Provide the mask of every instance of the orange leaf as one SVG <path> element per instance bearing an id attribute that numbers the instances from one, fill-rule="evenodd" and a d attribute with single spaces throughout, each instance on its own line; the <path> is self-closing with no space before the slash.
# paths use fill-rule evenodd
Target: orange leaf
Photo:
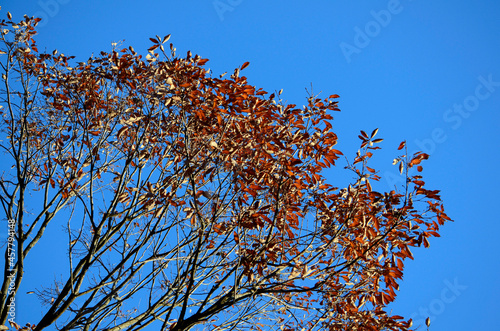
<path id="1" fill-rule="evenodd" d="M 159 45 L 157 44 L 155 45 L 154 45 L 149 48 L 148 47 L 148 51 L 153 51 L 159 47 Z"/>
<path id="2" fill-rule="evenodd" d="M 371 193 L 372 189 L 371 185 L 368 180 L 366 182 L 366 186 L 369 193 L 370 191 Z"/>
<path id="3" fill-rule="evenodd" d="M 242 70 L 246 68 L 251 63 L 247 61 L 247 62 L 244 63 L 240 68 L 240 70 Z"/>
<path id="4" fill-rule="evenodd" d="M 399 270 L 403 270 L 404 269 L 404 265 L 401 259 L 397 259 L 397 265 Z"/>

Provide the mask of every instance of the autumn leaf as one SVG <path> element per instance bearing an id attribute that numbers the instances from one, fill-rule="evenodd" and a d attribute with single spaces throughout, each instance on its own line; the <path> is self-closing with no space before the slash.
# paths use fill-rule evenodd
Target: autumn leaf
<path id="1" fill-rule="evenodd" d="M 250 63 L 251 62 L 245 62 L 240 68 L 240 70 L 242 70 L 248 67 Z"/>

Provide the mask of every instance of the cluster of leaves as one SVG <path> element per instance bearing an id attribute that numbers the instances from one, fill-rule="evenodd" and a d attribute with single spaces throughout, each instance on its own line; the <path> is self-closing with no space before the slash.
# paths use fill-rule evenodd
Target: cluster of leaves
<path id="1" fill-rule="evenodd" d="M 156 322 L 164 330 L 187 330 L 197 326 L 211 330 L 242 329 L 263 330 L 278 325 L 284 330 L 316 329 L 335 330 L 410 330 L 411 322 L 385 312 L 386 305 L 394 300 L 406 258 L 412 258 L 410 247 L 428 245 L 428 237 L 437 236 L 439 227 L 447 220 L 437 191 L 427 190 L 421 175 L 411 175 L 411 169 L 429 156 L 421 153 L 396 159 L 407 180 L 401 192 L 377 192 L 371 186 L 381 178 L 367 165 L 381 139 L 361 131 L 361 147 L 349 168 L 354 172 L 354 182 L 345 189 L 327 184 L 322 170 L 335 165 L 342 153 L 334 148 L 338 137 L 331 131 L 332 111 L 338 111 L 336 94 L 324 99 L 311 95 L 303 108 L 281 102 L 280 93 L 270 94 L 249 84 L 239 72 L 249 65 L 245 63 L 228 78 L 213 78 L 205 67 L 207 60 L 191 54 L 178 58 L 172 44 L 165 50 L 169 36 L 152 38 L 153 44 L 145 58 L 131 48 L 104 52 L 79 64 L 65 54 L 38 52 L 34 38 L 37 19 L 26 18 L 18 24 L 9 19 L 1 21 L 3 47 L 1 53 L 4 89 L 2 93 L 2 133 L 6 138 L 1 143 L 15 170 L 2 176 L 0 198 L 6 218 L 16 220 L 19 250 L 15 269 L 17 290 L 22 282 L 25 257 L 59 216 L 67 220 L 68 251 L 67 270 L 64 281 L 36 292 L 48 308 L 43 318 L 28 329 L 41 330 L 54 324 L 60 329 L 138 330 Z M 9 301 L 16 293 L 8 293 L 9 280 L 4 278 L 0 300 L 0 322 L 6 323 Z M 25 212 L 30 193 L 39 197 L 29 214 Z"/>

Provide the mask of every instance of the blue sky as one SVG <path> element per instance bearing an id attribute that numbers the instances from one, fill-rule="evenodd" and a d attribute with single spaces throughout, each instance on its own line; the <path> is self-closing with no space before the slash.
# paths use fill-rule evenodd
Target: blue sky
<path id="1" fill-rule="evenodd" d="M 359 130 L 370 131 L 378 127 L 383 149 L 374 160 L 383 177 L 388 176 L 390 180 L 382 180 L 375 189 L 390 190 L 397 182 L 397 169 L 391 165 L 400 141 L 407 140 L 411 151 L 421 150 L 431 155 L 424 165 L 424 175 L 430 188 L 441 190 L 447 213 L 456 222 L 447 224 L 441 231 L 442 238 L 432 239 L 430 249 L 413 249 L 415 261 L 407 261 L 404 278 L 396 302 L 391 306 L 393 313 L 413 318 L 420 324 L 427 315 L 432 319 L 431 330 L 491 330 L 497 327 L 498 299 L 500 292 L 500 265 L 496 247 L 500 223 L 494 208 L 498 204 L 495 193 L 500 183 L 495 164 L 499 162 L 500 114 L 500 3 L 496 0 L 476 0 L 432 1 L 428 0 L 340 1 L 251 1 L 247 0 L 119 1 L 40 0 L 1 2 L 3 15 L 9 10 L 17 20 L 26 14 L 44 18 L 39 28 L 38 49 L 54 50 L 85 60 L 93 53 L 111 50 L 111 43 L 124 40 L 123 46 L 131 45 L 140 53 L 150 46 L 149 37 L 169 34 L 180 55 L 189 50 L 211 60 L 206 64 L 217 75 L 235 68 L 249 60 L 250 66 L 243 72 L 250 83 L 269 91 L 284 89 L 283 99 L 299 105 L 305 102 L 310 86 L 322 95 L 339 94 L 341 112 L 334 114 L 334 128 L 340 139 L 339 148 L 352 159 L 357 149 Z M 45 242 L 28 263 L 40 274 L 57 277 L 56 260 L 50 242 Z M 32 296 L 20 295 L 18 303 L 23 306 L 18 313 L 19 322 L 35 322 L 30 318 L 41 312 Z M 345 183 L 350 175 L 340 166 L 329 170 L 327 175 L 331 184 Z M 37 282 L 27 272 L 22 294 Z"/>

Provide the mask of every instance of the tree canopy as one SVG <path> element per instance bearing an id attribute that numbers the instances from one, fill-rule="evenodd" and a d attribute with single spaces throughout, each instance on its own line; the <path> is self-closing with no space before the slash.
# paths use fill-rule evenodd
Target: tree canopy
<path id="1" fill-rule="evenodd" d="M 342 172 L 354 178 L 348 187 L 337 187 L 326 179 L 322 170 L 335 166 L 344 154 L 335 148 L 337 137 L 332 130 L 333 112 L 339 111 L 336 94 L 323 99 L 311 93 L 303 107 L 281 101 L 280 92 L 270 93 L 249 84 L 242 72 L 250 63 L 245 63 L 230 76 L 213 77 L 206 67 L 207 59 L 190 53 L 179 57 L 168 36 L 151 38 L 152 45 L 144 58 L 131 47 L 102 52 L 81 63 L 64 54 L 39 52 L 34 39 L 38 20 L 26 17 L 15 23 L 10 14 L 2 22 L 0 57 L 2 68 L 0 146 L 4 155 L 0 191 L 2 221 L 10 227 L 5 246 L 4 275 L 0 297 L 0 323 L 20 328 L 9 313 L 23 280 L 25 269 L 48 227 L 65 224 L 61 234 L 67 241 L 67 259 L 61 262 L 61 278 L 44 280 L 45 286 L 34 291 L 46 311 L 41 319 L 27 323 L 25 329 L 96 330 L 139 330 L 149 326 L 162 330 L 411 330 L 411 321 L 385 312 L 387 305 L 395 299 L 406 258 L 413 258 L 410 248 L 427 244 L 448 218 L 436 190 L 426 189 L 421 173 L 425 153 L 408 154 L 404 141 L 398 147 L 401 154 L 393 161 L 406 180 L 404 186 L 383 193 L 376 190 L 379 173 L 369 163 L 381 140 L 376 131 L 359 133 L 360 148 Z"/>

